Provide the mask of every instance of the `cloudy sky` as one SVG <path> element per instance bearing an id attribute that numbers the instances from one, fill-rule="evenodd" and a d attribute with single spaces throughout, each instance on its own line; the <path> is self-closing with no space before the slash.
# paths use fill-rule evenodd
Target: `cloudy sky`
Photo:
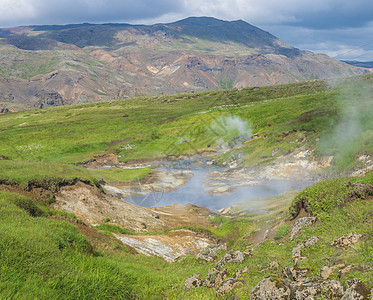
<path id="1" fill-rule="evenodd" d="M 345 59 L 365 61 L 373 59 L 373 0 L 224 0 L 0 0 L 0 27 L 9 27 L 23 25 L 61 24 L 91 22 L 89 23 L 122 22 L 134 24 L 151 24 L 161 22 L 172 22 L 190 16 L 209 16 L 227 20 L 234 20 L 241 19 L 251 24 L 270 32 L 290 45 L 303 49 L 326 53 L 335 59 Z"/>

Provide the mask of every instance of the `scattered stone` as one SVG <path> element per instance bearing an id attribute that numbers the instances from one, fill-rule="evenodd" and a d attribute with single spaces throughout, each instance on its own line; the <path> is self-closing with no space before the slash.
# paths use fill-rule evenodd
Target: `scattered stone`
<path id="1" fill-rule="evenodd" d="M 274 276 L 270 276 L 265 278 L 256 285 L 252 290 L 250 300 L 270 300 L 277 299 L 286 300 L 290 300 L 291 290 L 291 286 L 289 282 L 278 277 Z"/>
<path id="2" fill-rule="evenodd" d="M 282 269 L 282 273 L 285 277 L 286 278 L 293 281 L 298 281 L 303 279 L 307 276 L 309 275 L 309 269 L 303 269 L 291 267 L 286 267 Z"/>
<path id="3" fill-rule="evenodd" d="M 198 253 L 195 258 L 198 259 L 202 259 L 206 261 L 206 262 L 210 262 L 214 260 L 215 259 L 218 252 L 219 251 L 221 250 L 226 251 L 228 250 L 227 246 L 224 242 L 224 244 L 215 244 L 209 245 Z"/>
<path id="4" fill-rule="evenodd" d="M 274 148 L 272 152 L 272 156 L 275 156 L 276 154 L 277 153 L 281 150 L 277 147 L 275 148 Z"/>
<path id="5" fill-rule="evenodd" d="M 278 269 L 280 265 L 279 264 L 278 262 L 274 261 L 273 261 L 269 264 L 268 269 L 273 270 L 274 270 Z"/>
<path id="6" fill-rule="evenodd" d="M 345 250 L 350 246 L 360 241 L 363 237 L 363 235 L 361 234 L 355 233 L 351 233 L 347 236 L 343 236 L 335 240 L 331 245 L 341 249 Z"/>
<path id="7" fill-rule="evenodd" d="M 294 286 L 294 299 L 301 300 L 311 300 L 315 299 L 322 294 L 322 291 L 320 282 L 315 280 L 314 278 L 306 278 L 305 280 L 300 282 L 295 285 Z"/>
<path id="8" fill-rule="evenodd" d="M 295 240 L 293 239 L 306 227 L 311 225 L 316 222 L 316 217 L 305 217 L 298 219 L 295 223 L 292 229 L 291 236 L 291 240 Z"/>
<path id="9" fill-rule="evenodd" d="M 371 271 L 372 269 L 372 267 L 365 265 L 347 265 L 339 270 L 338 273 L 338 278 L 339 280 L 346 275 L 357 271 L 362 273 L 364 272 Z"/>
<path id="10" fill-rule="evenodd" d="M 323 279 L 327 279 L 335 270 L 343 268 L 346 265 L 342 264 L 338 264 L 340 265 L 331 266 L 331 267 L 326 266 L 322 267 L 320 271 L 320 275 Z"/>
<path id="11" fill-rule="evenodd" d="M 322 281 L 315 278 L 306 278 L 294 284 L 292 288 L 293 288 L 294 294 L 293 298 L 299 300 L 310 300 L 322 298 L 323 299 L 341 299 L 343 292 L 343 288 L 340 282 L 334 280 L 328 281 Z"/>
<path id="12" fill-rule="evenodd" d="M 340 279 L 345 275 L 351 272 L 352 270 L 353 272 L 354 266 L 352 265 L 348 265 L 342 268 L 338 271 L 338 279 Z"/>
<path id="13" fill-rule="evenodd" d="M 241 276 L 243 274 L 248 272 L 248 268 L 247 266 L 243 268 L 244 269 L 238 270 L 236 271 L 233 277 L 234 279 L 238 280 Z"/>
<path id="14" fill-rule="evenodd" d="M 254 252 L 250 249 L 245 249 L 243 252 L 244 255 L 248 257 L 251 257 L 252 256 L 252 252 Z"/>
<path id="15" fill-rule="evenodd" d="M 198 278 L 201 275 L 199 274 L 193 274 L 192 276 L 186 279 L 184 285 L 184 289 L 189 290 L 193 288 L 199 287 L 203 285 L 203 280 Z"/>
<path id="16" fill-rule="evenodd" d="M 342 296 L 344 292 L 344 291 L 343 287 L 339 281 L 333 280 L 329 280 L 321 283 L 322 292 L 326 299 L 340 299 Z"/>
<path id="17" fill-rule="evenodd" d="M 347 288 L 342 297 L 341 300 L 367 300 L 370 292 L 369 290 L 361 280 L 355 278 L 355 279 L 347 281 L 346 282 L 346 288 Z"/>
<path id="18" fill-rule="evenodd" d="M 216 264 L 216 268 L 220 268 L 225 265 L 225 264 L 234 262 L 235 263 L 239 263 L 243 261 L 244 259 L 244 253 L 238 250 L 230 250 L 229 252 L 224 255 L 220 261 Z"/>
<path id="19" fill-rule="evenodd" d="M 302 249 L 311 247 L 317 244 L 319 240 L 319 238 L 312 236 L 305 241 L 299 244 L 295 247 L 293 248 L 292 253 L 292 258 L 295 262 L 296 264 L 301 258 L 302 260 L 301 251 Z"/>
<path id="20" fill-rule="evenodd" d="M 218 286 L 220 286 L 223 282 L 224 280 L 229 274 L 227 270 L 227 269 L 220 270 L 216 268 L 211 268 L 208 272 L 207 276 L 203 283 L 204 286 L 211 288 Z"/>
<path id="21" fill-rule="evenodd" d="M 237 280 L 234 278 L 229 278 L 223 282 L 218 288 L 216 291 L 216 296 L 219 297 L 224 295 L 228 293 L 234 289 L 237 285 L 242 284 L 242 282 Z"/>

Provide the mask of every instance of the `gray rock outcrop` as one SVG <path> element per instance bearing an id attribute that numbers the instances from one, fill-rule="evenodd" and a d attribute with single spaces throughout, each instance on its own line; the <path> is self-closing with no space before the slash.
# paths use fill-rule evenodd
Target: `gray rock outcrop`
<path id="1" fill-rule="evenodd" d="M 189 290 L 193 288 L 195 288 L 203 285 L 203 280 L 198 277 L 201 275 L 197 274 L 193 274 L 193 275 L 185 280 L 184 285 L 184 289 Z"/>
<path id="2" fill-rule="evenodd" d="M 204 279 L 203 285 L 207 287 L 212 288 L 219 286 L 223 283 L 224 280 L 229 274 L 227 270 L 227 269 L 220 270 L 216 268 L 211 268 L 209 270 L 205 280 Z"/>
<path id="3" fill-rule="evenodd" d="M 228 249 L 226 244 L 211 244 L 213 245 L 208 245 L 207 247 L 203 249 L 196 255 L 196 259 L 201 259 L 207 261 L 205 262 L 210 262 L 216 259 L 216 254 L 217 256 L 218 251 L 227 251 Z"/>
<path id="4" fill-rule="evenodd" d="M 341 249 L 345 250 L 350 246 L 360 241 L 363 237 L 363 235 L 361 234 L 355 233 L 351 233 L 347 236 L 343 236 L 335 240 L 331 243 L 331 245 Z"/>
<path id="5" fill-rule="evenodd" d="M 299 244 L 295 247 L 292 250 L 292 259 L 294 260 L 295 264 L 301 259 L 302 259 L 301 252 L 302 249 L 311 247 L 317 244 L 319 240 L 319 238 L 312 236 L 305 241 Z"/>
<path id="6" fill-rule="evenodd" d="M 298 219 L 295 223 L 292 229 L 291 236 L 291 240 L 293 240 L 303 231 L 305 227 L 312 225 L 316 221 L 316 217 L 305 217 Z"/>
<path id="7" fill-rule="evenodd" d="M 270 276 L 265 278 L 256 285 L 252 290 L 250 300 L 291 300 L 291 287 L 290 283 L 286 280 L 281 279 L 280 277 L 274 276 Z"/>
<path id="8" fill-rule="evenodd" d="M 244 253 L 238 250 L 231 250 L 227 253 L 226 253 L 216 265 L 216 268 L 220 268 L 228 263 L 239 263 L 243 261 L 244 259 Z"/>
<path id="9" fill-rule="evenodd" d="M 237 285 L 242 284 L 242 282 L 234 278 L 229 278 L 223 282 L 218 288 L 216 291 L 216 296 L 219 297 L 224 295 L 228 293 L 234 289 Z"/>
<path id="10" fill-rule="evenodd" d="M 367 300 L 370 292 L 369 290 L 363 282 L 359 279 L 355 279 L 347 281 L 346 284 L 346 290 L 341 299 L 342 300 Z"/>

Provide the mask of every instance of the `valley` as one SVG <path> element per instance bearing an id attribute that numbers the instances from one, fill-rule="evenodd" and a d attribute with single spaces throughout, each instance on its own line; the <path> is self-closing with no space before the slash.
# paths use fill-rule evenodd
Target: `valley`
<path id="1" fill-rule="evenodd" d="M 144 96 L 22 111 L 0 115 L 0 228 L 1 294 L 6 298 L 27 298 L 31 295 L 41 299 L 159 299 L 163 298 L 176 299 L 269 299 L 281 296 L 285 299 L 304 299 L 308 297 L 334 299 L 348 297 L 355 292 L 368 299 L 373 287 L 372 207 L 373 132 L 372 75 L 365 75 L 343 79 L 318 80 L 278 85 L 166 95 Z"/>

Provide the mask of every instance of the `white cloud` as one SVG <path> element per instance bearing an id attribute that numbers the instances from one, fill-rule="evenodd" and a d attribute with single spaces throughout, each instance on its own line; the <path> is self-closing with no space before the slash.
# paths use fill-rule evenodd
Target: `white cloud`
<path id="1" fill-rule="evenodd" d="M 37 14 L 36 13 L 35 8 L 30 1 L 26 0 L 21 0 L 17 1 L 11 0 L 0 0 L 0 26 L 3 24 L 9 24 L 17 20 L 34 18 Z"/>

